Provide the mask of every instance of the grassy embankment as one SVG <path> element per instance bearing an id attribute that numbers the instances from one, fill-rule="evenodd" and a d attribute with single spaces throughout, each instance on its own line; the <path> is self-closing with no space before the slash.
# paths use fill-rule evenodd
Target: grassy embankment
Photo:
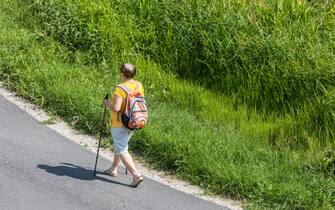
<path id="1" fill-rule="evenodd" d="M 200 0 L 197 4 L 167 2 L 163 3 L 143 1 L 112 2 L 102 1 L 95 3 L 87 1 L 20 1 L 25 9 L 11 2 L 13 10 L 1 13 L 0 56 L 1 79 L 19 94 L 70 122 L 76 117 L 76 127 L 95 134 L 99 127 L 101 98 L 117 84 L 118 67 L 121 62 L 128 61 L 135 63 L 139 70 L 139 79 L 145 84 L 150 110 L 151 122 L 146 129 L 137 133 L 131 144 L 131 148 L 159 168 L 170 171 L 215 193 L 247 199 L 251 207 L 258 208 L 302 209 L 319 208 L 330 209 L 335 206 L 334 155 L 334 90 L 334 27 L 334 6 L 328 3 L 322 6 L 305 3 L 262 4 L 254 5 L 233 1 L 229 4 L 214 1 L 208 5 Z M 2 1 L 2 12 L 9 8 L 4 5 L 11 1 Z"/>

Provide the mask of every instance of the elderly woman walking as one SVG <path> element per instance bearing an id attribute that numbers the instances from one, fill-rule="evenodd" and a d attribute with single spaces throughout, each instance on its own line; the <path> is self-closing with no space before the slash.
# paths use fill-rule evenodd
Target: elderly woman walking
<path id="1" fill-rule="evenodd" d="M 113 176 L 117 176 L 117 170 L 120 165 L 121 161 L 133 176 L 133 180 L 131 184 L 132 187 L 136 187 L 143 181 L 143 177 L 140 173 L 136 168 L 134 164 L 133 160 L 131 156 L 128 152 L 128 143 L 133 133 L 133 131 L 125 127 L 122 122 L 121 118 L 121 114 L 124 109 L 125 111 L 127 93 L 121 86 L 126 88 L 131 91 L 139 90 L 140 94 L 144 96 L 144 89 L 142 85 L 139 81 L 133 80 L 136 73 L 136 67 L 132 64 L 122 64 L 120 71 L 120 78 L 122 82 L 121 84 L 117 86 L 113 93 L 112 97 L 112 101 L 106 100 L 104 101 L 104 105 L 111 110 L 111 130 L 113 142 L 115 150 L 114 159 L 112 166 L 104 171 L 104 173 Z"/>

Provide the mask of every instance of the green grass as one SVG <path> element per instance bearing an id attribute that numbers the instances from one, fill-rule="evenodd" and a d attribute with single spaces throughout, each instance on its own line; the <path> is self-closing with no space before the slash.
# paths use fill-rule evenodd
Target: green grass
<path id="1" fill-rule="evenodd" d="M 23 13 L 15 3 L 2 0 L 0 18 L 0 78 L 7 86 L 34 103 L 72 123 L 77 128 L 93 134 L 98 133 L 101 114 L 101 101 L 106 92 L 111 92 L 117 83 L 119 64 L 124 61 L 135 63 L 139 70 L 138 78 L 144 85 L 150 111 L 150 122 L 145 129 L 136 133 L 130 144 L 131 149 L 157 168 L 169 171 L 216 194 L 247 200 L 247 207 L 254 209 L 333 209 L 335 205 L 335 182 L 334 178 L 335 146 L 331 135 L 334 105 L 334 94 L 331 88 L 326 88 L 324 92 L 310 102 L 303 103 L 296 114 L 289 112 L 283 113 L 260 111 L 258 107 L 236 103 L 240 94 L 219 94 L 191 80 L 183 80 L 162 61 L 150 55 L 152 49 L 138 49 L 140 44 L 137 35 L 128 40 L 133 32 L 150 38 L 150 30 L 145 35 L 139 27 L 132 28 L 137 21 L 135 14 L 121 16 L 111 8 L 99 7 L 104 1 L 93 3 L 86 1 L 79 1 L 73 4 L 69 1 L 64 1 L 70 9 L 64 12 L 78 12 L 78 16 L 86 14 L 87 22 L 94 13 L 98 17 L 106 15 L 112 22 L 94 22 L 92 26 L 105 27 L 106 33 L 110 39 L 101 38 L 101 42 L 96 42 L 100 32 L 93 27 L 91 33 L 81 33 L 77 37 L 70 33 L 67 37 L 59 38 L 66 30 L 74 27 L 55 22 L 48 26 L 32 27 L 36 20 L 33 16 L 26 15 L 23 22 Z M 84 29 L 85 23 L 78 25 L 75 19 L 64 18 L 77 27 L 79 31 Z M 147 1 L 141 1 L 143 9 L 151 11 Z M 112 45 L 105 44 L 111 49 L 101 48 L 102 43 L 111 40 Z M 51 11 L 61 5 L 56 4 L 48 7 Z M 54 16 L 50 16 L 50 21 L 62 21 Z M 6 4 L 10 3 L 15 12 L 9 10 Z M 50 29 L 42 27 L 63 27 L 64 31 L 60 28 Z M 76 11 L 77 6 L 82 8 L 84 12 Z M 45 10 L 38 11 L 34 14 L 39 15 Z M 157 43 L 157 49 L 161 49 L 161 45 Z M 118 9 L 123 5 L 118 2 Z M 312 76 L 307 73 L 307 80 Z M 62 32 L 55 36 L 57 30 Z M 155 27 L 148 23 L 147 27 Z M 145 27 L 141 21 L 140 27 Z"/>
<path id="2" fill-rule="evenodd" d="M 109 1 L 103 0 L 94 2 L 86 0 L 76 1 L 51 1 L 25 0 L 20 2 L 22 15 L 17 16 L 25 25 L 44 37 L 49 36 L 56 40 L 70 52 L 82 52 L 81 57 L 67 56 L 71 63 L 76 58 L 84 64 L 118 66 L 116 61 L 135 60 L 138 55 L 159 64 L 162 70 L 168 71 L 195 84 L 199 84 L 215 92 L 219 95 L 224 94 L 235 104 L 247 104 L 249 108 L 268 113 L 274 113 L 279 115 L 303 113 L 303 122 L 308 124 L 309 128 L 303 130 L 311 135 L 319 135 L 320 139 L 334 139 L 335 117 L 331 109 L 334 105 L 334 100 L 329 95 L 335 84 L 335 64 L 334 60 L 335 38 L 335 5 L 332 1 L 323 3 L 309 2 L 292 0 L 288 1 L 230 1 L 226 2 L 218 1 L 161 1 Z M 322 122 L 315 121 L 306 108 L 306 103 L 310 109 L 318 109 L 321 105 Z M 300 128 L 294 130 L 293 136 L 304 136 L 303 132 L 298 133 L 304 125 L 296 125 Z M 306 144 L 302 137 L 295 139 L 300 144 Z M 324 100 L 324 106 L 319 103 Z"/>
<path id="3" fill-rule="evenodd" d="M 31 5 L 24 16 L 31 17 L 28 22 L 33 29 L 40 25 L 39 30 L 51 36 L 71 50 L 82 50 L 87 52 L 87 63 L 113 63 L 115 55 L 127 58 L 137 52 L 161 64 L 163 68 L 171 71 L 186 79 L 194 81 L 212 89 L 231 95 L 237 95 L 238 102 L 246 103 L 259 109 L 273 112 L 294 111 L 302 106 L 306 99 L 322 94 L 324 89 L 334 85 L 334 64 L 333 60 L 335 43 L 334 33 L 335 21 L 335 11 L 333 2 L 323 3 L 291 1 L 231 1 L 227 2 L 217 1 L 163 1 L 109 1 L 103 0 L 95 2 L 89 1 L 47 1 L 27 0 L 22 4 Z"/>

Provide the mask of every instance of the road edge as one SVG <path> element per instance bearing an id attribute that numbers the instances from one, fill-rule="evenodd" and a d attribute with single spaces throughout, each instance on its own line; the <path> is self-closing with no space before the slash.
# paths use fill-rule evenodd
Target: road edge
<path id="1" fill-rule="evenodd" d="M 80 133 L 79 131 L 75 130 L 67 123 L 50 115 L 40 108 L 32 104 L 26 100 L 20 97 L 14 92 L 10 91 L 6 89 L 4 83 L 0 81 L 0 95 L 27 113 L 41 123 L 57 132 L 73 142 L 80 145 L 91 152 L 96 153 L 97 149 L 97 145 L 98 139 L 92 136 Z M 237 201 L 220 197 L 221 196 L 206 195 L 205 191 L 199 187 L 191 184 L 185 181 L 179 180 L 175 177 L 171 176 L 166 173 L 154 170 L 149 168 L 135 158 L 134 161 L 139 171 L 141 171 L 144 176 L 174 189 L 197 197 L 204 200 L 214 203 L 228 209 L 237 210 L 243 210 L 241 201 Z M 107 149 L 101 148 L 99 154 L 102 157 L 111 161 L 113 160 L 113 152 Z"/>

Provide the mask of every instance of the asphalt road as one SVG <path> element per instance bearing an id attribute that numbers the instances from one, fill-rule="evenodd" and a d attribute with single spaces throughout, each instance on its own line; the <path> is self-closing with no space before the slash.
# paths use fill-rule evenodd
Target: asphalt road
<path id="1" fill-rule="evenodd" d="M 95 158 L 95 154 L 81 147 L 53 130 L 46 127 L 16 106 L 0 96 L 0 209 L 32 209 L 36 210 L 41 209 L 45 210 L 62 209 L 78 209 L 82 210 L 89 209 L 152 209 L 156 210 L 161 209 L 199 209 L 203 210 L 218 209 L 224 209 L 222 207 L 194 196 L 178 191 L 145 177 L 144 182 L 137 188 L 132 188 L 128 186 L 132 179 L 130 175 L 121 174 L 117 177 L 111 177 L 101 174 L 103 170 L 112 164 L 100 156 L 99 160 L 97 176 L 92 177 Z"/>

